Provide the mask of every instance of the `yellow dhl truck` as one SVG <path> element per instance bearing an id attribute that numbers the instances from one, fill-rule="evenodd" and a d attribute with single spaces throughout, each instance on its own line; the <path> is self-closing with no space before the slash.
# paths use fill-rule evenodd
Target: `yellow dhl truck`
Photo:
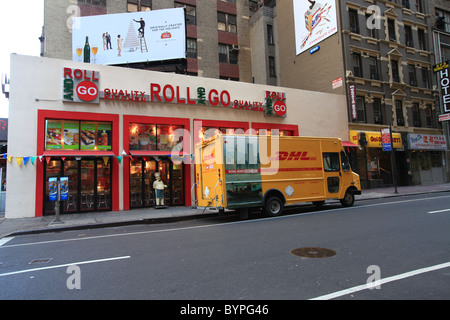
<path id="1" fill-rule="evenodd" d="M 242 217 L 247 217 L 249 208 L 262 208 L 262 212 L 268 216 L 276 216 L 281 215 L 285 206 L 305 202 L 311 202 L 317 206 L 322 206 L 327 199 L 339 199 L 343 206 L 353 206 L 355 199 L 355 195 L 361 194 L 360 178 L 358 174 L 352 172 L 347 155 L 339 138 L 292 137 L 272 136 L 237 135 L 218 135 L 196 145 L 195 150 L 196 167 L 195 174 L 195 186 L 197 193 L 197 207 L 207 207 L 219 210 L 230 209 L 240 211 Z"/>

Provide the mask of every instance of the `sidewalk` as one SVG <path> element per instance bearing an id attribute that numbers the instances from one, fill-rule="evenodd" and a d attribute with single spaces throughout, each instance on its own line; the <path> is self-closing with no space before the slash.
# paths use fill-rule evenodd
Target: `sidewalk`
<path id="1" fill-rule="evenodd" d="M 9 219 L 5 219 L 3 215 L 0 218 L 0 238 L 34 233 L 55 232 L 67 230 L 78 230 L 108 227 L 139 224 L 148 224 L 174 222 L 184 220 L 189 220 L 207 217 L 216 216 L 219 212 L 210 210 L 196 209 L 189 207 L 172 207 L 174 208 L 161 209 L 147 208 L 128 211 L 73 214 L 61 215 L 60 219 L 64 222 L 60 224 L 53 223 L 56 216 L 50 216 L 35 218 Z M 356 196 L 356 201 L 381 198 L 394 197 L 417 194 L 441 192 L 450 192 L 450 183 L 426 186 L 397 187 L 398 194 L 395 194 L 394 187 L 364 190 L 361 196 Z"/>

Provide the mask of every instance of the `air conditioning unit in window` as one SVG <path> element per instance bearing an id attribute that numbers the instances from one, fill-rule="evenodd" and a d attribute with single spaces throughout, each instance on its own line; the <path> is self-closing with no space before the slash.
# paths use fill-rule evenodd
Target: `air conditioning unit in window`
<path id="1" fill-rule="evenodd" d="M 234 51 L 239 51 L 240 50 L 240 46 L 238 45 L 232 45 L 231 50 Z"/>

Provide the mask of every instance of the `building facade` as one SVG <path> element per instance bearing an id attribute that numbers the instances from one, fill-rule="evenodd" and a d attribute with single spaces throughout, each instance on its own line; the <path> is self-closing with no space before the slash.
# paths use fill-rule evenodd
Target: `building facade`
<path id="1" fill-rule="evenodd" d="M 176 74 L 84 63 L 66 60 L 24 56 L 11 54 L 11 79 L 8 145 L 8 160 L 6 206 L 5 217 L 10 218 L 35 217 L 55 214 L 55 203 L 50 200 L 51 187 L 54 179 L 68 178 L 68 198 L 60 204 L 60 213 L 129 210 L 155 206 L 153 190 L 154 173 L 159 172 L 167 186 L 165 200 L 168 206 L 191 206 L 196 197 L 191 191 L 195 180 L 193 146 L 217 132 L 338 137 L 344 140 L 347 136 L 345 96 L 271 86 Z M 265 108 L 268 96 L 282 99 L 288 109 L 283 116 L 272 116 Z M 297 100 L 307 104 L 311 109 L 299 107 Z"/>
<path id="2" fill-rule="evenodd" d="M 299 55 L 295 53 L 294 10 L 292 1 L 277 3 L 278 17 L 277 21 L 280 41 L 279 45 L 281 69 L 281 82 L 282 86 L 342 94 L 347 97 L 348 111 L 349 140 L 360 147 L 351 149 L 354 170 L 360 174 L 363 187 L 367 188 L 394 184 L 394 172 L 398 172 L 395 180 L 401 185 L 440 183 L 448 181 L 447 138 L 438 120 L 439 110 L 439 93 L 433 70 L 435 63 L 433 40 L 434 18 L 428 0 L 356 0 L 352 1 L 335 1 L 339 32 L 320 43 L 320 50 L 314 53 L 304 52 Z M 393 160 L 391 152 L 382 152 L 381 129 L 391 126 L 399 144 L 396 148 L 395 157 L 396 168 L 392 167 Z M 413 142 L 419 139 L 426 139 L 420 147 Z M 300 80 L 299 73 L 308 75 Z"/>

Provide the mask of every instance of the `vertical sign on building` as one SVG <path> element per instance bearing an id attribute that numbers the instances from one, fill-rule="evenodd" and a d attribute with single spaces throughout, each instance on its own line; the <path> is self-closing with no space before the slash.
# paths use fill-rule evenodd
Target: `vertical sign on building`
<path id="1" fill-rule="evenodd" d="M 357 115 L 356 100 L 356 96 L 355 85 L 352 85 L 349 87 L 350 91 L 351 109 L 352 115 L 352 119 L 355 120 L 357 119 Z"/>
<path id="2" fill-rule="evenodd" d="M 382 150 L 387 152 L 392 150 L 390 129 L 388 128 L 384 128 L 386 129 L 381 129 L 382 143 Z"/>
<path id="3" fill-rule="evenodd" d="M 443 105 L 443 112 L 446 113 L 450 113 L 450 81 L 449 66 L 449 62 L 447 61 L 438 64 L 434 66 L 434 72 L 438 74 L 439 72 L 442 97 Z"/>

